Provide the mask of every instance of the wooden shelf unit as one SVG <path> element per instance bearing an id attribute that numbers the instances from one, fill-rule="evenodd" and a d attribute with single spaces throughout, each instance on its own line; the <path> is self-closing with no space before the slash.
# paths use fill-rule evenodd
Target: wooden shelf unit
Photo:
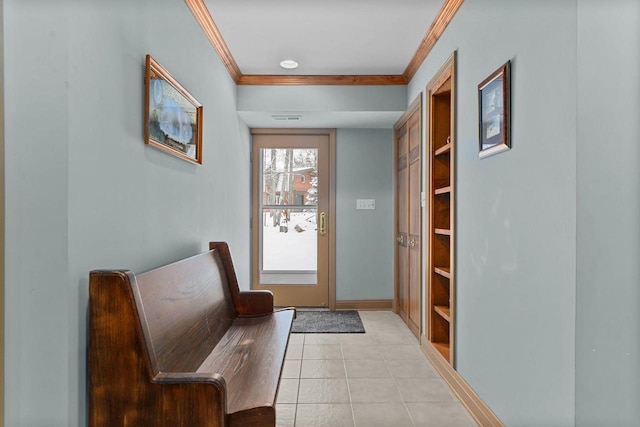
<path id="1" fill-rule="evenodd" d="M 455 321 L 455 273 L 454 258 L 455 236 L 454 220 L 455 214 L 455 52 L 426 88 L 428 107 L 426 121 L 429 125 L 427 132 L 429 143 L 429 250 L 428 288 L 426 305 L 427 309 L 427 339 L 448 364 L 454 365 Z"/>
<path id="2" fill-rule="evenodd" d="M 434 267 L 434 273 L 446 278 L 449 279 L 451 278 L 450 268 L 446 267 Z"/>
<path id="3" fill-rule="evenodd" d="M 440 156 L 444 154 L 448 154 L 449 153 L 451 149 L 451 145 L 450 143 L 446 143 L 445 145 L 440 148 L 436 150 L 434 154 L 437 156 Z"/>
<path id="4" fill-rule="evenodd" d="M 446 306 L 434 306 L 434 311 L 438 314 L 445 320 L 450 323 L 450 307 Z"/>
<path id="5" fill-rule="evenodd" d="M 451 234 L 451 230 L 449 229 L 444 229 L 436 228 L 435 230 L 434 228 L 434 233 L 439 235 L 443 235 L 450 236 Z"/>
<path id="6" fill-rule="evenodd" d="M 440 355 L 448 361 L 450 353 L 450 347 L 448 343 L 431 342 L 432 346 L 440 353 Z"/>
<path id="7" fill-rule="evenodd" d="M 447 187 L 437 188 L 434 192 L 434 194 L 437 195 L 442 195 L 447 194 L 451 192 L 451 186 L 445 186 Z"/>

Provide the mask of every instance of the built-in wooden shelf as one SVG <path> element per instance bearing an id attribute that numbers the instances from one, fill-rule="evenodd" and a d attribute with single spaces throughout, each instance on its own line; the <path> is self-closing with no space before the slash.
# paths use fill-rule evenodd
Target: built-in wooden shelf
<path id="1" fill-rule="evenodd" d="M 450 347 L 449 343 L 437 342 L 431 342 L 432 345 L 443 357 L 449 363 Z"/>
<path id="2" fill-rule="evenodd" d="M 452 278 L 451 277 L 450 267 L 434 267 L 434 272 L 448 279 Z"/>
<path id="3" fill-rule="evenodd" d="M 456 236 L 455 219 L 456 215 L 455 200 L 456 190 L 455 155 L 456 149 L 455 120 L 456 114 L 455 53 L 434 77 L 427 86 L 428 102 L 428 112 L 424 121 L 428 124 L 429 150 L 431 162 L 429 164 L 429 234 L 431 238 L 429 244 L 428 290 L 426 299 L 427 313 L 428 340 L 435 350 L 434 354 L 439 353 L 447 363 L 453 365 L 455 349 L 455 246 Z"/>
<path id="4" fill-rule="evenodd" d="M 449 236 L 451 235 L 451 231 L 450 229 L 446 229 L 436 228 L 435 230 L 434 228 L 434 233 L 438 235 Z"/>
<path id="5" fill-rule="evenodd" d="M 451 186 L 447 186 L 445 187 L 437 188 L 434 192 L 435 196 L 436 195 L 448 194 L 452 192 L 451 191 L 452 187 Z"/>
<path id="6" fill-rule="evenodd" d="M 448 143 L 443 146 L 436 150 L 435 149 L 434 155 L 437 156 L 450 153 L 451 149 L 451 143 Z"/>
<path id="7" fill-rule="evenodd" d="M 434 306 L 434 311 L 438 314 L 445 320 L 450 323 L 450 308 L 447 306 Z"/>

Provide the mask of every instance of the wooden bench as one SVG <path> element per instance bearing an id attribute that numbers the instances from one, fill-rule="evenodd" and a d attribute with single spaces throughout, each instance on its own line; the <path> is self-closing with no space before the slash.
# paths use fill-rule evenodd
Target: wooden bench
<path id="1" fill-rule="evenodd" d="M 89 423 L 90 427 L 119 426 L 169 427 L 232 426 L 276 426 L 275 404 L 280 378 L 295 311 L 291 309 L 274 312 L 272 294 L 268 291 L 240 292 L 227 243 L 210 243 L 211 251 L 137 275 L 127 271 L 92 271 L 90 275 L 89 332 Z"/>

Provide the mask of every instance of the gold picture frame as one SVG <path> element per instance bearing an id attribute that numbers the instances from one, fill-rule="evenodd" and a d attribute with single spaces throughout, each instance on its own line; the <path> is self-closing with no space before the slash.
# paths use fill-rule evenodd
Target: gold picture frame
<path id="1" fill-rule="evenodd" d="M 174 79 L 168 71 L 149 55 L 146 55 L 145 74 L 145 110 L 144 139 L 145 143 L 189 162 L 202 165 L 202 131 L 203 109 L 202 105 Z"/>

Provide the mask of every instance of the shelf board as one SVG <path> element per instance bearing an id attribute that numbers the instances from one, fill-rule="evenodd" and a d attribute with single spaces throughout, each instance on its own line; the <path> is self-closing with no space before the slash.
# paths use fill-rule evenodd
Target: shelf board
<path id="1" fill-rule="evenodd" d="M 444 154 L 448 154 L 451 150 L 451 143 L 448 143 L 443 146 L 436 150 L 435 149 L 434 155 L 437 156 Z"/>
<path id="2" fill-rule="evenodd" d="M 450 323 L 450 307 L 448 306 L 434 306 L 434 311 L 439 315 L 445 320 Z"/>
<path id="3" fill-rule="evenodd" d="M 434 228 L 434 233 L 438 235 L 451 236 L 451 230 L 449 229 L 436 228 L 435 230 Z"/>
<path id="4" fill-rule="evenodd" d="M 452 278 L 451 277 L 450 268 L 448 267 L 434 267 L 434 272 L 448 279 Z"/>
<path id="5" fill-rule="evenodd" d="M 431 344 L 442 356 L 449 364 L 450 362 L 450 356 L 449 358 L 450 351 L 450 347 L 449 343 L 435 342 L 431 342 Z"/>
<path id="6" fill-rule="evenodd" d="M 448 186 L 440 188 L 434 190 L 435 195 L 449 194 L 451 191 L 452 187 L 451 186 Z"/>

